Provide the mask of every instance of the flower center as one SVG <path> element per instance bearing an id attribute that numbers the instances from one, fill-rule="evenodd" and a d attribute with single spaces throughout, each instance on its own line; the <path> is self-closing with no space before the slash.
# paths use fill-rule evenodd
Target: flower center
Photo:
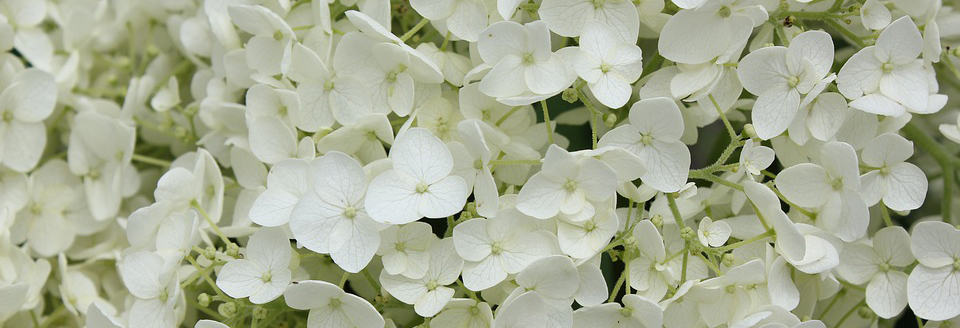
<path id="1" fill-rule="evenodd" d="M 532 53 L 524 53 L 522 57 L 522 63 L 526 65 L 532 65 L 534 62 L 534 58 Z"/>
<path id="2" fill-rule="evenodd" d="M 14 118 L 14 116 L 12 112 L 8 110 L 7 110 L 3 112 L 2 119 L 5 122 L 11 122 Z"/>
<path id="3" fill-rule="evenodd" d="M 479 309 L 477 305 L 470 307 L 470 310 L 469 310 L 472 315 L 476 315 L 479 314 L 480 310 Z"/>
<path id="4" fill-rule="evenodd" d="M 260 278 L 261 278 L 262 282 L 267 283 L 271 282 L 272 278 L 272 273 L 269 271 L 264 273 L 263 274 Z"/>
<path id="5" fill-rule="evenodd" d="M 568 180 L 564 183 L 563 187 L 566 191 L 571 192 L 575 191 L 577 188 L 577 182 L 571 179 L 566 179 Z"/>
<path id="6" fill-rule="evenodd" d="M 831 181 L 830 184 L 833 189 L 833 190 L 838 191 L 842 189 L 843 187 L 843 182 L 842 178 L 836 178 Z"/>
<path id="7" fill-rule="evenodd" d="M 619 311 L 621 315 L 625 317 L 629 317 L 632 316 L 633 309 L 630 307 L 624 307 L 619 310 Z"/>
<path id="8" fill-rule="evenodd" d="M 495 255 L 498 255 L 502 253 L 503 252 L 503 248 L 501 243 L 498 241 L 496 242 L 494 242 L 491 246 L 491 253 Z"/>
<path id="9" fill-rule="evenodd" d="M 733 294 L 736 290 L 737 287 L 734 285 L 729 285 L 725 287 L 725 289 L 726 293 L 731 294 Z"/>
<path id="10" fill-rule="evenodd" d="M 884 176 L 886 176 L 890 174 L 890 168 L 886 166 L 884 166 L 879 169 L 879 173 Z"/>
<path id="11" fill-rule="evenodd" d="M 332 79 L 324 82 L 323 86 L 325 91 L 329 91 L 333 89 L 335 85 Z"/>
<path id="12" fill-rule="evenodd" d="M 396 244 L 395 242 L 395 247 L 394 247 L 397 252 L 404 252 L 406 247 L 405 243 L 403 242 L 397 242 Z"/>
<path id="13" fill-rule="evenodd" d="M 787 78 L 787 83 L 790 88 L 793 88 L 797 86 L 799 82 L 799 78 L 796 76 L 791 76 Z"/>
<path id="14" fill-rule="evenodd" d="M 346 218 L 351 219 L 355 218 L 357 213 L 357 209 L 352 206 L 347 206 L 344 210 L 343 214 Z"/>
<path id="15" fill-rule="evenodd" d="M 431 280 L 426 283 L 426 288 L 429 290 L 427 291 L 432 291 L 439 287 L 439 283 L 435 280 Z"/>
<path id="16" fill-rule="evenodd" d="M 599 68 L 600 69 L 602 73 L 606 73 L 610 71 L 612 68 L 612 66 L 608 64 L 604 63 L 602 63 Z"/>
<path id="17" fill-rule="evenodd" d="M 340 307 L 342 303 L 338 298 L 331 298 L 329 302 L 329 306 L 334 309 L 336 309 Z"/>
<path id="18" fill-rule="evenodd" d="M 422 183 L 418 183 L 416 186 L 416 192 L 421 194 L 427 192 L 429 188 L 430 187 L 426 184 Z"/>
<path id="19" fill-rule="evenodd" d="M 595 9 L 597 9 L 601 8 L 605 4 L 606 0 L 593 0 L 591 1 Z"/>
<path id="20" fill-rule="evenodd" d="M 366 136 L 369 141 L 373 141 L 377 140 L 377 137 L 376 132 L 371 130 L 366 133 Z"/>
<path id="21" fill-rule="evenodd" d="M 482 169 L 482 161 L 479 159 L 478 159 L 474 161 L 473 166 L 474 169 L 478 170 Z"/>
<path id="22" fill-rule="evenodd" d="M 953 264 L 953 271 L 956 272 L 960 271 L 960 258 L 956 258 Z"/>
<path id="23" fill-rule="evenodd" d="M 725 18 L 731 16 L 732 12 L 731 8 L 727 6 L 723 6 L 719 8 L 718 12 L 717 12 L 720 17 Z"/>
<path id="24" fill-rule="evenodd" d="M 282 116 L 286 116 L 288 112 L 287 106 L 283 105 L 282 104 L 278 110 L 278 115 Z"/>
<path id="25" fill-rule="evenodd" d="M 890 270 L 891 268 L 891 267 L 888 263 L 884 262 L 883 262 L 878 265 L 880 269 L 881 272 L 886 272 Z"/>
<path id="26" fill-rule="evenodd" d="M 283 39 L 283 33 L 279 30 L 278 30 L 274 32 L 273 37 L 275 40 L 279 41 Z"/>
<path id="27" fill-rule="evenodd" d="M 881 67 L 882 71 L 885 73 L 889 73 L 894 69 L 894 65 L 891 63 L 883 63 Z"/>
<path id="28" fill-rule="evenodd" d="M 169 294 L 166 288 L 165 288 L 161 290 L 159 296 L 158 294 L 158 299 L 162 302 L 166 302 L 169 296 Z"/>
<path id="29" fill-rule="evenodd" d="M 594 231 L 597 227 L 595 222 L 591 220 L 592 221 L 587 221 L 584 225 L 584 229 L 586 232 L 590 232 Z"/>
<path id="30" fill-rule="evenodd" d="M 651 145 L 653 141 L 653 137 L 649 135 L 645 135 L 643 134 L 642 133 L 640 142 L 644 145 L 647 146 Z"/>

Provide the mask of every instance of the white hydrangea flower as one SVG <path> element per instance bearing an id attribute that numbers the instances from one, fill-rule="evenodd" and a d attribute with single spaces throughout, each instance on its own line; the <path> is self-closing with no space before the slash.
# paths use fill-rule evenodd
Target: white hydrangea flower
<path id="1" fill-rule="evenodd" d="M 926 195 L 928 182 L 923 171 L 914 164 L 905 162 L 913 153 L 913 143 L 896 134 L 888 133 L 876 137 L 864 148 L 861 154 L 861 160 L 874 169 L 861 176 L 862 194 L 867 205 L 872 205 L 882 200 L 884 205 L 896 211 L 905 211 L 917 209 L 922 205 Z"/>
<path id="2" fill-rule="evenodd" d="M 540 17 L 550 30 L 559 35 L 569 37 L 577 37 L 585 33 L 589 25 L 598 24 L 605 26 L 608 30 L 607 35 L 627 43 L 632 44 L 636 42 L 640 27 L 639 13 L 635 5 L 629 1 L 603 1 L 581 0 L 546 0 L 539 5 L 538 13 Z"/>
<path id="3" fill-rule="evenodd" d="M 835 234 L 845 241 L 852 241 L 860 238 L 865 234 L 869 220 L 867 207 L 860 194 L 859 164 L 855 150 L 848 144 L 840 142 L 832 142 L 823 145 L 820 151 L 820 164 L 804 163 L 792 166 L 783 170 L 775 180 L 777 187 L 787 199 L 802 207 L 819 209 L 817 225 Z"/>
<path id="4" fill-rule="evenodd" d="M 335 285 L 328 282 L 316 280 L 307 280 L 291 284 L 283 293 L 286 304 L 294 309 L 303 310 L 309 310 L 307 325 L 311 327 L 331 328 L 348 326 L 362 328 L 378 328 L 384 326 L 384 319 L 371 304 L 364 299 L 355 295 L 347 293 Z"/>
<path id="5" fill-rule="evenodd" d="M 732 47 L 738 47 L 746 42 L 751 33 L 752 29 L 766 21 L 768 17 L 766 9 L 755 0 L 722 0 L 720 1 L 707 1 L 694 9 L 683 9 L 671 17 L 663 27 L 658 42 L 658 51 L 666 58 L 676 62 L 688 64 L 698 64 L 706 62 L 722 54 Z"/>
<path id="6" fill-rule="evenodd" d="M 244 298 L 249 297 L 251 302 L 255 304 L 265 304 L 279 297 L 291 282 L 291 272 L 289 268 L 292 252 L 285 232 L 277 228 L 263 228 L 251 236 L 246 248 L 244 258 L 232 260 L 225 264 L 218 275 L 216 285 L 228 295 L 235 298 Z"/>
<path id="7" fill-rule="evenodd" d="M 830 71 L 834 56 L 834 47 L 830 35 L 822 31 L 807 31 L 791 39 L 789 47 L 776 46 L 763 48 L 752 52 L 743 58 L 738 67 L 738 75 L 745 89 L 758 97 L 751 112 L 753 126 L 760 139 L 770 139 L 786 131 L 799 109 L 813 101 L 835 77 Z"/>
<path id="8" fill-rule="evenodd" d="M 643 182 L 662 192 L 678 192 L 686 182 L 690 163 L 690 153 L 685 144 L 679 140 L 684 130 L 683 118 L 679 108 L 674 101 L 668 98 L 659 97 L 640 100 L 631 106 L 629 114 L 629 124 L 622 125 L 604 134 L 599 141 L 598 146 L 614 146 L 624 148 L 638 156 L 641 160 L 646 171 L 640 177 Z"/>
<path id="9" fill-rule="evenodd" d="M 466 261 L 463 270 L 463 281 L 466 288 L 476 291 L 487 289 L 503 281 L 510 274 L 518 273 L 531 263 L 543 257 L 556 253 L 556 236 L 538 228 L 533 220 L 514 209 L 503 209 L 494 217 L 488 219 L 476 218 L 460 223 L 453 230 L 453 243 L 458 255 Z"/>
<path id="10" fill-rule="evenodd" d="M 731 228 L 727 223 L 721 220 L 719 221 L 714 221 L 708 217 L 704 217 L 700 222 L 698 226 L 698 239 L 701 244 L 706 247 L 718 247 L 724 245 L 730 236 Z"/>
<path id="11" fill-rule="evenodd" d="M 625 304 L 622 306 L 616 303 L 606 303 L 601 305 L 581 308 L 574 312 L 574 328 L 591 327 L 616 328 L 639 327 L 645 328 L 662 327 L 663 323 L 663 310 L 658 304 L 640 296 L 633 294 L 628 294 L 623 297 L 622 302 Z"/>
<path id="12" fill-rule="evenodd" d="M 930 87 L 928 77 L 930 73 L 918 57 L 921 53 L 923 40 L 917 26 L 908 15 L 898 19 L 885 28 L 877 39 L 876 45 L 863 48 L 849 59 L 838 72 L 837 85 L 840 92 L 851 101 L 850 106 L 868 113 L 890 116 L 899 116 L 906 112 L 917 113 L 931 113 L 939 111 L 945 103 L 946 96 L 933 94 L 937 90 Z"/>
<path id="13" fill-rule="evenodd" d="M 587 82 L 592 94 L 604 105 L 611 108 L 618 108 L 624 106 L 630 98 L 632 91 L 631 84 L 639 78 L 642 72 L 642 50 L 632 42 L 626 42 L 616 37 L 610 28 L 605 25 L 597 23 L 588 23 L 584 28 L 577 47 L 568 52 L 563 50 L 559 53 L 564 55 L 579 77 Z"/>
<path id="14" fill-rule="evenodd" d="M 363 198 L 366 192 L 366 184 L 367 178 L 361 166 L 352 158 L 340 152 L 331 152 L 313 161 L 310 166 L 312 180 L 305 181 L 314 188 L 299 199 L 290 215 L 290 228 L 299 244 L 315 252 L 329 254 L 335 263 L 346 271 L 356 273 L 363 269 L 372 258 L 380 246 L 380 224 L 372 220 L 363 207 Z"/>
<path id="15" fill-rule="evenodd" d="M 614 196 L 616 188 L 616 175 L 608 165 L 594 158 L 576 156 L 555 145 L 551 145 L 547 150 L 541 170 L 532 176 L 522 188 L 517 198 L 517 210 L 527 215 L 540 219 L 549 219 L 560 213 L 571 216 L 590 217 L 596 211 L 591 202 L 602 202 Z"/>
<path id="16" fill-rule="evenodd" d="M 54 78 L 48 73 L 39 69 L 31 68 L 18 73 L 9 80 L 1 81 L 5 87 L 0 95 L 0 163 L 14 171 L 23 172 L 29 171 L 37 165 L 43 152 L 47 138 L 45 127 L 42 121 L 51 115 L 56 104 L 57 96 L 57 88 L 54 82 Z"/>
<path id="17" fill-rule="evenodd" d="M 171 262 L 157 254 L 147 251 L 141 251 L 125 255 L 119 264 L 119 272 L 125 286 L 135 298 L 132 305 L 128 310 L 130 325 L 138 327 L 154 327 L 159 328 L 175 326 L 178 320 L 175 308 L 183 296 L 180 286 L 177 272 Z"/>
<path id="18" fill-rule="evenodd" d="M 960 284 L 956 283 L 960 278 L 960 231 L 945 222 L 921 222 L 914 227 L 911 238 L 911 250 L 919 265 L 915 266 L 908 277 L 906 286 L 908 303 L 913 311 L 918 317 L 930 320 L 946 320 L 960 315 Z"/>
<path id="19" fill-rule="evenodd" d="M 381 241 L 377 255 L 381 256 L 384 271 L 393 275 L 401 275 L 413 279 L 421 278 L 425 274 L 430 257 L 429 253 L 430 245 L 439 240 L 433 233 L 430 225 L 422 222 L 413 222 L 403 225 L 393 225 L 380 232 Z"/>
<path id="20" fill-rule="evenodd" d="M 867 283 L 866 292 L 866 304 L 879 316 L 883 318 L 891 318 L 900 313 L 907 306 L 907 274 L 899 269 L 914 263 L 914 258 L 910 251 L 910 237 L 906 230 L 900 227 L 887 227 L 876 232 L 872 239 L 872 245 L 861 243 L 857 243 L 845 246 L 841 254 L 842 260 L 837 268 L 839 275 L 850 283 L 859 284 Z"/>
<path id="21" fill-rule="evenodd" d="M 575 80 L 575 73 L 569 69 L 559 54 L 552 52 L 550 45 L 550 33 L 543 21 L 536 21 L 523 25 L 510 21 L 502 21 L 491 25 L 481 33 L 477 48 L 480 58 L 491 67 L 479 84 L 480 91 L 508 105 L 524 105 L 545 99 L 560 92 Z"/>
<path id="22" fill-rule="evenodd" d="M 390 151 L 390 158 L 393 164 L 391 169 L 378 175 L 370 182 L 364 202 L 364 207 L 372 219 L 380 223 L 400 224 L 412 222 L 423 217 L 434 218 L 443 218 L 459 212 L 465 204 L 469 192 L 465 182 L 461 177 L 451 174 L 453 167 L 453 158 L 446 146 L 428 130 L 423 128 L 411 128 L 399 136 Z"/>
<path id="23" fill-rule="evenodd" d="M 411 7 L 424 17 L 436 22 L 442 22 L 453 35 L 461 39 L 473 42 L 476 42 L 481 31 L 487 27 L 488 19 L 488 11 L 484 1 L 480 0 L 414 0 L 410 2 Z"/>
<path id="24" fill-rule="evenodd" d="M 455 290 L 446 286 L 453 283 L 458 279 L 464 262 L 455 251 L 452 239 L 445 239 L 432 244 L 429 251 L 430 255 L 430 261 L 425 275 L 417 280 L 398 275 L 390 275 L 385 271 L 381 271 L 380 280 L 385 290 L 402 302 L 409 304 L 414 304 L 414 308 L 417 314 L 426 317 L 431 317 L 439 313 L 454 296 Z"/>

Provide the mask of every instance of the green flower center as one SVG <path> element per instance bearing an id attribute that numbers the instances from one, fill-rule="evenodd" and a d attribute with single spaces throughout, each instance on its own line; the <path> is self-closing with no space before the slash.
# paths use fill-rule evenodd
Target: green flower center
<path id="1" fill-rule="evenodd" d="M 643 135 L 642 133 L 640 142 L 644 145 L 647 146 L 651 145 L 653 141 L 654 140 L 652 136 L 648 135 Z"/>
<path id="2" fill-rule="evenodd" d="M 405 242 L 397 242 L 396 244 L 395 242 L 395 247 L 394 247 L 397 252 L 404 252 L 406 247 Z"/>
<path id="3" fill-rule="evenodd" d="M 349 206 L 344 209 L 343 215 L 349 219 L 352 219 L 356 217 L 357 212 L 356 208 L 352 207 L 353 206 Z"/>
<path id="4" fill-rule="evenodd" d="M 272 280 L 272 273 L 269 271 L 264 273 L 263 274 L 260 278 L 261 278 L 262 282 L 267 283 L 271 282 Z"/>
<path id="5" fill-rule="evenodd" d="M 723 18 L 727 18 L 727 17 L 731 16 L 732 12 L 731 8 L 727 6 L 722 6 L 718 11 L 718 15 Z"/>
<path id="6" fill-rule="evenodd" d="M 570 192 L 574 192 L 577 188 L 577 182 L 571 179 L 567 179 L 567 181 L 563 184 L 563 188 L 567 191 Z"/>
<path id="7" fill-rule="evenodd" d="M 498 241 L 496 242 L 494 242 L 491 246 L 491 253 L 495 255 L 498 255 L 502 253 L 503 252 L 503 248 L 501 243 Z"/>
<path id="8" fill-rule="evenodd" d="M 421 194 L 427 192 L 429 188 L 429 186 L 423 183 L 418 183 L 416 186 L 416 192 Z"/>
<path id="9" fill-rule="evenodd" d="M 881 67 L 882 71 L 885 73 L 890 73 L 894 69 L 894 65 L 891 63 L 883 63 Z"/>
<path id="10" fill-rule="evenodd" d="M 842 178 L 836 178 L 831 181 L 830 184 L 833 189 L 833 190 L 838 191 L 842 189 L 843 187 L 843 182 Z"/>
<path id="11" fill-rule="evenodd" d="M 483 165 L 482 161 L 479 159 L 478 159 L 474 161 L 473 166 L 474 169 L 478 170 L 482 169 Z"/>
<path id="12" fill-rule="evenodd" d="M 535 61 L 533 55 L 533 53 L 524 53 L 522 57 L 522 63 L 526 65 L 530 65 L 534 63 Z"/>
<path id="13" fill-rule="evenodd" d="M 2 120 L 5 122 L 10 122 L 14 119 L 14 115 L 11 111 L 7 110 L 3 112 L 2 116 Z"/>
<path id="14" fill-rule="evenodd" d="M 282 31 L 278 30 L 274 32 L 273 37 L 275 40 L 279 41 L 283 39 L 283 35 Z"/>
<path id="15" fill-rule="evenodd" d="M 339 308 L 342 304 L 342 302 L 337 298 L 332 298 L 331 300 L 330 298 L 329 305 L 330 307 L 335 309 Z"/>

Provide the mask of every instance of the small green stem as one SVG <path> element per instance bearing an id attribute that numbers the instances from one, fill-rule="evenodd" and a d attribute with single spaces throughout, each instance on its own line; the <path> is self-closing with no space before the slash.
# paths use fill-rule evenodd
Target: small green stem
<path id="1" fill-rule="evenodd" d="M 719 253 L 723 253 L 757 241 L 770 237 L 774 236 L 775 232 L 771 230 L 768 231 L 750 238 L 746 240 L 742 240 L 738 242 L 720 247 L 715 249 Z"/>
<path id="2" fill-rule="evenodd" d="M 548 107 L 545 100 L 541 100 L 540 102 L 545 122 L 547 133 L 548 142 L 551 144 L 554 144 L 553 128 L 551 122 Z"/>
<path id="3" fill-rule="evenodd" d="M 841 317 L 841 319 L 837 322 L 836 327 L 843 327 L 843 324 L 857 309 L 865 304 L 865 300 L 859 302 L 855 305 Z"/>
<path id="4" fill-rule="evenodd" d="M 543 163 L 539 160 L 491 160 L 487 163 L 490 167 L 494 167 L 500 165 L 539 165 Z"/>
<path id="5" fill-rule="evenodd" d="M 362 274 L 367 281 L 379 292 L 381 288 L 381 287 L 378 281 L 372 277 L 368 270 L 361 270 Z"/>
<path id="6" fill-rule="evenodd" d="M 403 42 L 405 42 L 421 29 L 429 23 L 429 19 L 425 18 L 422 18 L 419 22 L 408 31 L 401 36 L 400 39 Z"/>
<path id="7" fill-rule="evenodd" d="M 165 167 L 170 167 L 171 163 L 170 161 L 163 160 L 139 154 L 132 154 L 132 160 L 139 162 L 156 166 Z"/>
<path id="8" fill-rule="evenodd" d="M 626 279 L 626 275 L 622 273 L 616 283 L 613 290 L 612 291 L 609 296 L 607 302 L 611 302 L 615 300 Z"/>
<path id="9" fill-rule="evenodd" d="M 514 106 L 507 112 L 495 122 L 495 126 L 499 127 L 508 118 L 517 111 L 522 108 L 524 107 L 520 106 Z"/>
<path id="10" fill-rule="evenodd" d="M 191 206 L 201 215 L 211 228 L 226 245 L 230 245 L 231 242 L 213 221 L 205 210 L 199 204 L 196 200 L 191 200 Z"/>
<path id="11" fill-rule="evenodd" d="M 709 94 L 708 97 L 714 106 L 728 133 L 731 141 L 738 140 L 739 138 L 732 125 L 732 124 L 725 115 L 723 110 L 715 99 L 712 94 Z"/>
<path id="12" fill-rule="evenodd" d="M 344 271 L 344 272 L 338 284 L 338 285 L 342 290 L 350 274 L 349 272 Z"/>
<path id="13" fill-rule="evenodd" d="M 879 205 L 881 213 L 881 215 L 887 227 L 889 227 L 894 226 L 893 221 L 892 223 L 891 217 L 885 205 L 882 201 Z"/>

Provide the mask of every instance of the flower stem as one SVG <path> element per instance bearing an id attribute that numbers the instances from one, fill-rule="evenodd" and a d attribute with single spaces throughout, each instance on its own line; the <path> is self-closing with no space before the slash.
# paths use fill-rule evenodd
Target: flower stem
<path id="1" fill-rule="evenodd" d="M 429 19 L 425 18 L 422 18 L 419 22 L 408 31 L 401 36 L 400 39 L 403 42 L 405 42 L 421 29 L 428 23 L 429 23 Z"/>
<path id="2" fill-rule="evenodd" d="M 773 230 L 768 230 L 768 231 L 750 238 L 746 240 L 742 240 L 738 242 L 720 247 L 715 249 L 720 253 L 724 253 L 726 252 L 740 247 L 766 238 L 774 236 L 775 234 Z"/>
<path id="3" fill-rule="evenodd" d="M 201 215 L 211 228 L 226 245 L 232 244 L 231 242 L 213 221 L 205 210 L 199 204 L 196 200 L 191 201 L 191 206 Z"/>
<path id="4" fill-rule="evenodd" d="M 547 137 L 550 144 L 554 144 L 553 128 L 551 122 L 548 107 L 545 100 L 541 100 L 540 102 L 544 117 L 547 133 Z"/>
<path id="5" fill-rule="evenodd" d="M 170 161 L 163 160 L 139 154 L 132 154 L 132 160 L 139 162 L 156 166 L 165 167 L 170 167 L 171 163 Z"/>
<path id="6" fill-rule="evenodd" d="M 500 165 L 538 165 L 542 163 L 540 160 L 490 160 L 487 164 L 493 167 Z"/>
<path id="7" fill-rule="evenodd" d="M 880 206 L 881 215 L 887 227 L 889 227 L 894 226 L 889 213 L 886 206 L 881 201 L 879 208 Z"/>
<path id="8" fill-rule="evenodd" d="M 842 327 L 842 325 L 857 309 L 865 304 L 865 300 L 859 302 L 855 305 L 842 316 L 835 326 L 838 327 Z"/>
<path id="9" fill-rule="evenodd" d="M 728 133 L 732 144 L 734 143 L 732 142 L 739 139 L 739 138 L 733 127 L 731 123 L 725 115 L 724 111 L 720 107 L 718 103 L 715 99 L 712 94 L 709 94 L 708 97 L 714 106 Z"/>

